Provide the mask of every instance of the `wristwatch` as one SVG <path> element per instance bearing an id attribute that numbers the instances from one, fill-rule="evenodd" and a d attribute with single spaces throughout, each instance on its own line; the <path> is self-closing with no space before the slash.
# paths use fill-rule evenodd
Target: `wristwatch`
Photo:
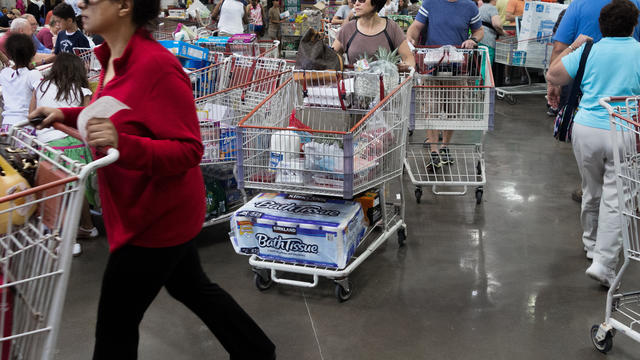
<path id="1" fill-rule="evenodd" d="M 470 40 L 474 41 L 477 45 L 478 44 L 478 40 L 477 40 L 472 36 L 470 36 L 469 39 Z"/>

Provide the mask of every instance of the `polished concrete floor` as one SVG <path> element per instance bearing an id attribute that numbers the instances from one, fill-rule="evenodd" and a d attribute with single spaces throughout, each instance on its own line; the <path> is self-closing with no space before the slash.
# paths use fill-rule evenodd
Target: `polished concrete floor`
<path id="1" fill-rule="evenodd" d="M 577 169 L 569 146 L 555 142 L 551 136 L 552 120 L 546 116 L 542 97 L 521 97 L 515 106 L 497 101 L 495 130 L 485 138 L 488 180 L 482 205 L 476 206 L 473 194 L 462 197 L 433 196 L 426 191 L 421 204 L 415 204 L 412 185 L 407 181 L 407 245 L 399 249 L 393 237 L 351 275 L 355 291 L 350 301 L 340 304 L 334 299 L 332 282 L 325 280 L 312 290 L 278 285 L 262 293 L 255 288 L 246 257 L 234 253 L 226 235 L 226 225 L 205 229 L 198 240 L 202 261 L 209 276 L 231 293 L 256 320 L 277 345 L 279 359 L 339 360 L 352 359 L 603 359 L 603 355 L 593 350 L 589 335 L 590 326 L 603 320 L 606 291 L 583 274 L 588 265 L 580 242 L 579 207 L 569 196 L 578 181 Z M 140 358 L 158 360 L 193 359 L 225 359 L 229 356 L 198 319 L 163 291 L 148 311 L 141 326 Z M 90 359 L 99 287 L 107 255 L 107 246 L 104 239 L 84 243 L 85 253 L 74 261 L 58 346 L 60 360 Z M 619 334 L 607 359 L 640 359 L 640 345 Z M 631 271 L 623 281 L 623 289 L 639 289 L 638 271 Z"/>

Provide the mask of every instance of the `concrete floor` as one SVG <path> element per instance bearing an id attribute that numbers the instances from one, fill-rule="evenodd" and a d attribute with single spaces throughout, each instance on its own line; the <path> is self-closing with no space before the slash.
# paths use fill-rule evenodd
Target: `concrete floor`
<path id="1" fill-rule="evenodd" d="M 476 207 L 472 194 L 462 197 L 436 197 L 426 191 L 421 204 L 415 204 L 412 186 L 407 182 L 407 246 L 399 250 L 394 237 L 351 275 L 355 293 L 347 303 L 339 304 L 333 296 L 333 283 L 325 279 L 315 290 L 278 286 L 262 293 L 256 290 L 246 257 L 235 255 L 227 238 L 225 225 L 207 229 L 199 237 L 200 254 L 206 271 L 250 313 L 277 345 L 279 359 L 603 359 L 590 344 L 589 328 L 604 318 L 605 290 L 583 274 L 589 263 L 585 257 L 580 240 L 579 207 L 569 196 L 579 180 L 570 146 L 558 143 L 551 136 L 552 120 L 546 116 L 542 97 L 522 97 L 516 106 L 497 101 L 495 130 L 485 137 L 488 179 L 483 204 Z M 163 291 L 148 311 L 141 327 L 140 359 L 224 359 L 229 358 L 217 341 L 197 318 Z M 84 243 L 85 253 L 74 261 L 58 346 L 60 360 L 89 359 L 92 351 L 96 309 L 101 277 L 107 255 L 106 241 L 101 239 Z M 607 359 L 640 359 L 640 345 L 619 334 Z M 638 289 L 638 271 L 632 270 L 623 282 L 623 289 Z"/>

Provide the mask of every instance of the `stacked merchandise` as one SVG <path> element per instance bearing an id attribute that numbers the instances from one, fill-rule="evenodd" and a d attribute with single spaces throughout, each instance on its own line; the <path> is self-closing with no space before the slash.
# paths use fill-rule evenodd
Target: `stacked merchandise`
<path id="1" fill-rule="evenodd" d="M 205 222 L 217 218 L 226 214 L 230 210 L 242 204 L 243 200 L 243 196 L 240 190 L 238 190 L 233 171 L 233 164 L 222 164 L 218 166 L 202 166 L 201 168 L 205 183 L 207 208 Z"/>
<path id="2" fill-rule="evenodd" d="M 365 234 L 364 215 L 360 204 L 356 202 L 312 196 L 277 193 L 261 193 L 233 214 L 231 221 L 231 240 L 237 253 L 247 255 L 257 255 L 262 258 L 296 263 L 335 268 L 344 268 Z"/>
<path id="3" fill-rule="evenodd" d="M 281 24 L 282 46 L 286 58 L 294 55 L 297 51 L 300 39 L 310 27 L 319 32 L 323 32 L 322 25 L 322 12 L 318 10 L 305 10 L 298 13 L 294 16 L 289 17 L 286 21 Z"/>

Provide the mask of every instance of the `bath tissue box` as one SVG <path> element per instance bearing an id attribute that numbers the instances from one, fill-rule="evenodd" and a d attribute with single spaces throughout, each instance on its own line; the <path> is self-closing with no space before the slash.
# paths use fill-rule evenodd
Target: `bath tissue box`
<path id="1" fill-rule="evenodd" d="M 356 202 L 305 195 L 290 195 L 282 193 L 261 193 L 234 213 L 231 218 L 231 240 L 236 252 L 245 255 L 257 254 L 260 258 L 342 269 L 346 266 L 365 233 L 364 215 L 360 204 Z"/>

